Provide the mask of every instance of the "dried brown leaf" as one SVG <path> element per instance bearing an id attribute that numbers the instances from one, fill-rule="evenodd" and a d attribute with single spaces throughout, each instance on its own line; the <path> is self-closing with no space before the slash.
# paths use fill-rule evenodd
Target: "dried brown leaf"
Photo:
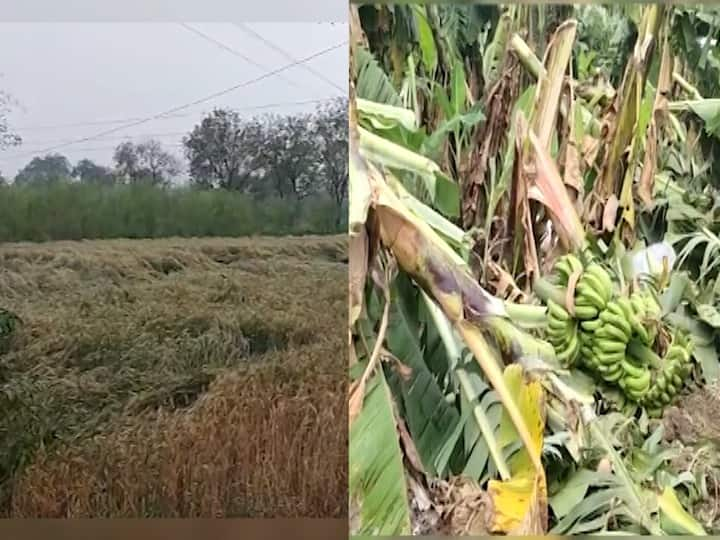
<path id="1" fill-rule="evenodd" d="M 568 284 L 566 289 L 565 306 L 569 313 L 574 316 L 574 302 L 575 290 L 577 283 L 579 279 L 582 274 L 582 270 L 578 269 L 569 276 L 568 280 Z"/>
<path id="2" fill-rule="evenodd" d="M 555 163 L 547 150 L 543 148 L 534 133 L 530 130 L 529 137 L 534 158 L 535 173 L 533 186 L 528 190 L 528 196 L 545 205 L 550 212 L 553 223 L 564 245 L 569 248 L 578 249 L 583 245 L 585 232 L 581 222 L 558 171 Z"/>
<path id="3" fill-rule="evenodd" d="M 349 7 L 350 9 L 350 34 L 353 38 L 353 45 L 360 45 L 366 47 L 368 46 L 367 38 L 360 22 L 359 12 L 357 4 L 351 3 Z"/>
<path id="4" fill-rule="evenodd" d="M 462 163 L 460 177 L 466 179 L 462 186 L 463 193 L 462 208 L 463 224 L 465 228 L 479 225 L 485 217 L 486 208 L 485 191 L 482 185 L 485 181 L 489 160 L 497 157 L 507 136 L 512 108 L 519 92 L 519 83 L 520 71 L 517 59 L 510 55 L 505 55 L 501 78 L 489 89 L 484 100 L 484 107 L 487 119 L 475 134 L 468 164 Z"/>
<path id="5" fill-rule="evenodd" d="M 363 377 L 353 383 L 350 388 L 348 404 L 348 410 L 349 426 L 351 426 L 360 413 L 363 405 L 365 392 L 365 378 Z"/>
<path id="6" fill-rule="evenodd" d="M 408 487 L 411 512 L 412 536 L 422 536 L 437 533 L 440 520 L 440 516 L 435 503 L 431 498 L 428 490 L 422 482 L 416 479 L 412 473 L 406 476 Z"/>
<path id="7" fill-rule="evenodd" d="M 600 140 L 595 138 L 590 135 L 586 134 L 583 138 L 583 142 L 582 155 L 587 167 L 591 167 L 595 164 L 600 146 Z"/>
<path id="8" fill-rule="evenodd" d="M 401 417 L 397 416 L 397 425 L 404 451 L 405 456 L 412 467 L 418 472 L 424 475 L 425 473 L 424 467 L 421 460 L 414 442 L 406 426 L 404 421 Z"/>
<path id="9" fill-rule="evenodd" d="M 580 167 L 580 160 L 578 151 L 574 143 L 569 139 L 566 144 L 565 155 L 565 165 L 563 179 L 565 184 L 572 187 L 578 194 L 582 193 L 582 175 Z"/>
<path id="10" fill-rule="evenodd" d="M 657 134 L 656 125 L 653 120 L 648 129 L 648 134 L 645 146 L 645 152 L 642 171 L 639 182 L 637 192 L 640 199 L 647 209 L 653 205 L 653 199 L 652 194 L 657 158 Z"/>
<path id="11" fill-rule="evenodd" d="M 395 365 L 394 367 L 396 371 L 404 381 L 408 382 L 411 378 L 413 373 L 413 369 L 412 368 L 395 357 L 389 354 L 395 361 Z"/>
<path id="12" fill-rule="evenodd" d="M 529 198 L 529 181 L 526 167 L 523 166 L 524 158 L 522 142 L 525 138 L 526 128 L 523 117 L 518 114 L 516 132 L 516 157 L 513 168 L 513 180 L 511 196 L 512 208 L 510 215 L 511 222 L 508 230 L 512 231 L 515 244 L 522 243 L 523 266 L 528 283 L 532 283 L 534 276 L 539 272 L 539 265 L 535 241 L 535 237 Z"/>
<path id="13" fill-rule="evenodd" d="M 364 227 L 358 234 L 350 235 L 349 242 L 349 323 L 352 328 L 362 312 L 364 291 L 368 268 L 368 236 Z"/>
<path id="14" fill-rule="evenodd" d="M 654 43 L 659 32 L 666 7 L 662 4 L 653 4 L 647 6 L 643 11 L 639 35 L 636 41 L 632 61 L 627 63 L 622 82 L 616 96 L 614 108 L 618 113 L 606 141 L 606 151 L 601 172 L 596 181 L 593 188 L 597 195 L 599 201 L 605 201 L 612 193 L 617 195 L 623 181 L 629 181 L 626 175 L 629 169 L 627 159 L 627 149 L 632 143 L 639 112 L 642 95 L 636 89 L 644 88 Z"/>
<path id="15" fill-rule="evenodd" d="M 389 321 L 390 298 L 389 283 L 389 278 L 392 268 L 389 263 L 383 279 L 379 284 L 379 288 L 384 292 L 385 302 L 379 328 L 373 348 L 364 371 L 360 379 L 353 384 L 350 389 L 349 404 L 349 421 L 350 425 L 360 412 L 364 401 L 365 387 L 367 381 L 380 362 Z"/>
<path id="16" fill-rule="evenodd" d="M 672 87 L 673 59 L 667 36 L 663 45 L 661 63 L 655 100 L 653 106 L 652 118 L 648 127 L 642 171 L 638 187 L 638 195 L 645 207 L 651 207 L 653 203 L 653 188 L 657 159 L 657 139 L 667 112 L 667 97 Z"/>
<path id="17" fill-rule="evenodd" d="M 602 230 L 610 232 L 614 231 L 615 227 L 615 223 L 617 216 L 617 212 L 619 208 L 619 201 L 615 194 L 611 194 L 606 201 L 604 206 L 602 220 Z"/>
<path id="18" fill-rule="evenodd" d="M 527 300 L 527 296 L 517 285 L 512 275 L 494 261 L 489 261 L 487 268 L 490 275 L 490 283 L 494 286 L 495 294 L 510 301 L 522 303 Z"/>
<path id="19" fill-rule="evenodd" d="M 452 536 L 484 536 L 489 534 L 492 510 L 492 501 L 476 482 L 462 477 L 455 477 L 443 486 L 443 492 L 436 495 L 437 503 L 442 509 L 443 516 L 448 525 L 447 535 Z"/>
<path id="20" fill-rule="evenodd" d="M 546 72 L 540 79 L 537 86 L 535 106 L 531 123 L 533 129 L 542 148 L 549 150 L 553 132 L 555 128 L 561 93 L 565 80 L 565 74 L 567 70 L 577 29 L 577 22 L 573 20 L 568 20 L 559 25 L 548 44 L 544 61 Z"/>

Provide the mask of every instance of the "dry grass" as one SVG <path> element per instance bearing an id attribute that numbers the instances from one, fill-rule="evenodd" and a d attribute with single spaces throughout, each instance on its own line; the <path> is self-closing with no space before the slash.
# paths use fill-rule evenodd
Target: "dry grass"
<path id="1" fill-rule="evenodd" d="M 346 275 L 344 238 L 303 238 L 64 242 L 42 245 L 7 245 L 0 248 L 0 301 L 25 321 L 9 353 L 0 359 L 0 435 L 6 443 L 0 450 L 2 513 L 12 517 L 277 516 L 341 517 L 346 515 L 346 437 L 343 320 L 345 316 Z"/>

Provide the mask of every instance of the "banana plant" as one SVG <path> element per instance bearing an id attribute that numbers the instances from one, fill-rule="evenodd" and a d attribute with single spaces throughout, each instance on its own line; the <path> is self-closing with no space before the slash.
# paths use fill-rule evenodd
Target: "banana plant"
<path id="1" fill-rule="evenodd" d="M 351 345 L 350 436 L 351 500 L 360 517 L 355 533 L 412 533 L 412 506 L 429 479 L 446 479 L 459 475 L 472 479 L 494 504 L 487 520 L 492 532 L 543 534 L 553 521 L 552 533 L 617 531 L 662 534 L 680 530 L 699 535 L 703 529 L 684 511 L 681 493 L 668 491 L 658 479 L 639 475 L 633 447 L 621 442 L 603 407 L 619 407 L 628 414 L 640 411 L 644 419 L 685 376 L 691 348 L 686 333 L 663 333 L 661 346 L 650 322 L 666 316 L 654 282 L 623 274 L 622 264 L 587 234 L 570 187 L 574 184 L 568 140 L 583 141 L 583 134 L 600 135 L 594 108 L 567 83 L 576 25 L 571 21 L 558 26 L 541 61 L 516 33 L 505 40 L 508 48 L 532 74 L 535 84 L 525 89 L 523 107 L 513 107 L 503 167 L 514 211 L 510 214 L 527 276 L 545 305 L 512 304 L 491 294 L 470 271 L 475 239 L 457 225 L 458 174 L 428 151 L 425 118 L 409 92 L 409 78 L 372 85 L 363 80 L 371 71 L 356 72 L 350 91 L 362 87 L 364 93 L 351 101 L 351 238 Z M 457 51 L 447 43 L 448 31 L 437 32 L 438 11 L 429 8 L 412 12 L 431 28 L 423 28 L 422 62 L 424 69 L 447 75 L 442 89 L 453 99 L 452 57 Z M 551 234 L 560 240 L 561 250 L 577 253 L 576 262 L 568 254 L 558 259 L 550 273 L 538 253 L 527 259 L 536 245 L 540 220 L 551 223 Z M 614 367 L 573 364 L 582 358 L 615 359 Z M 560 480 L 556 467 L 578 471 L 571 481 Z M 568 503 L 584 496 L 589 500 L 573 510 Z M 649 377 L 651 367 L 664 378 Z M 607 462 L 607 472 L 593 472 Z M 400 93 L 388 91 L 401 84 Z"/>

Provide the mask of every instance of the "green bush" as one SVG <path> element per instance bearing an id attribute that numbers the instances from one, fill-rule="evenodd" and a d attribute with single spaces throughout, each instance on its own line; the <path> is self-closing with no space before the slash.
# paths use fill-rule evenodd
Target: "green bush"
<path id="1" fill-rule="evenodd" d="M 268 198 L 258 199 L 243 193 L 219 190 L 202 191 L 185 188 L 166 189 L 144 185 L 129 186 L 125 185 L 108 186 L 73 183 L 58 183 L 44 186 L 0 186 L 0 241 L 39 241 L 114 238 L 157 238 L 175 236 L 187 237 L 312 234 L 332 234 L 344 231 L 345 223 L 335 223 L 338 212 L 336 204 L 329 197 L 313 196 L 300 200 Z"/>

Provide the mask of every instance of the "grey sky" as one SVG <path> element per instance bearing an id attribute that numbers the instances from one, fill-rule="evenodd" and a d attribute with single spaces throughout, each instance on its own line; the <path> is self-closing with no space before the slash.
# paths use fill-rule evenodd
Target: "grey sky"
<path id="1" fill-rule="evenodd" d="M 19 102 L 10 115 L 11 126 L 23 137 L 23 145 L 0 153 L 0 172 L 11 177 L 33 157 L 33 152 L 71 140 L 89 136 L 122 125 L 118 123 L 66 126 L 70 124 L 147 117 L 201 98 L 262 75 L 290 63 L 283 55 L 230 23 L 187 23 L 192 27 L 263 65 L 266 70 L 255 66 L 175 23 L 1 23 L 0 28 L 0 88 L 8 92 Z M 109 166 L 114 146 L 128 137 L 138 142 L 152 135 L 180 156 L 179 144 L 183 135 L 213 107 L 233 107 L 248 116 L 265 113 L 282 113 L 313 110 L 316 104 L 288 105 L 259 109 L 264 106 L 324 99 L 340 95 L 339 90 L 299 66 L 178 113 L 183 116 L 155 120 L 97 139 L 57 149 L 74 163 L 85 156 Z M 248 23 L 249 27 L 299 60 L 347 40 L 347 23 Z M 307 62 L 341 88 L 347 88 L 347 45 Z"/>

